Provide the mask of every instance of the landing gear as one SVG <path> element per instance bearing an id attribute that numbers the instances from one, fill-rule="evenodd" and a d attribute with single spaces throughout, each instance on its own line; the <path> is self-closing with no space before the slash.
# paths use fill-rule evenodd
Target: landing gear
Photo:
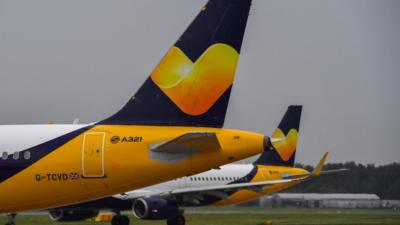
<path id="1" fill-rule="evenodd" d="M 186 221 L 185 222 L 185 217 L 182 215 L 179 216 L 171 218 L 170 217 L 167 221 L 167 225 L 185 225 Z"/>
<path id="2" fill-rule="evenodd" d="M 13 214 L 15 213 L 11 214 L 7 214 L 7 218 L 8 222 L 7 221 L 6 225 L 15 225 L 15 218 L 17 214 Z"/>
<path id="3" fill-rule="evenodd" d="M 129 225 L 130 223 L 128 216 L 117 214 L 112 218 L 111 225 Z"/>

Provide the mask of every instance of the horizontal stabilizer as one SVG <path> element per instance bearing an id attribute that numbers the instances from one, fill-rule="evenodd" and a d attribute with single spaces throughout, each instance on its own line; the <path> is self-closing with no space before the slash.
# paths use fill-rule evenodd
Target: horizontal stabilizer
<path id="1" fill-rule="evenodd" d="M 190 132 L 169 141 L 155 143 L 150 146 L 151 158 L 154 160 L 170 164 L 179 162 L 188 158 L 193 154 L 200 152 L 211 151 L 216 151 L 222 148 L 215 133 L 211 132 Z"/>
<path id="2" fill-rule="evenodd" d="M 221 148 L 220 144 L 215 133 L 209 132 L 193 132 L 191 133 L 187 133 L 172 140 L 167 142 L 156 143 L 151 146 L 151 151 L 155 152 L 170 153 L 190 153 L 208 151 L 217 150 Z"/>

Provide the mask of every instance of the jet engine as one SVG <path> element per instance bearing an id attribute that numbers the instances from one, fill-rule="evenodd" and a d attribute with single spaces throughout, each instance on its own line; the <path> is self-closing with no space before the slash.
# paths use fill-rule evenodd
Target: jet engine
<path id="1" fill-rule="evenodd" d="M 88 219 L 97 216 L 99 212 L 98 210 L 66 210 L 56 209 L 54 210 L 50 210 L 49 213 L 49 217 L 51 220 L 60 222 L 65 221 L 80 221 Z"/>
<path id="2" fill-rule="evenodd" d="M 181 214 L 178 203 L 176 201 L 159 198 L 141 198 L 134 201 L 132 209 L 134 216 L 139 219 L 146 220 L 160 220 L 172 218 L 180 216 Z"/>

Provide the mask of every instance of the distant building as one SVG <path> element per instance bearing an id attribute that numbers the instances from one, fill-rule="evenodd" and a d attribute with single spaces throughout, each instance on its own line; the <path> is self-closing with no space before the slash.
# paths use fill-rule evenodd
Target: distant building
<path id="1" fill-rule="evenodd" d="M 310 208 L 382 208 L 382 202 L 378 196 L 374 194 L 324 194 L 312 193 L 308 194 L 294 193 L 278 193 L 271 196 L 261 198 L 259 202 L 261 206 L 265 207 L 280 208 L 291 208 L 295 207 Z M 396 203 L 388 200 L 387 204 L 392 205 Z"/>
<path id="2" fill-rule="evenodd" d="M 381 200 L 381 207 L 383 208 L 385 208 L 398 209 L 396 210 L 400 209 L 400 200 Z"/>

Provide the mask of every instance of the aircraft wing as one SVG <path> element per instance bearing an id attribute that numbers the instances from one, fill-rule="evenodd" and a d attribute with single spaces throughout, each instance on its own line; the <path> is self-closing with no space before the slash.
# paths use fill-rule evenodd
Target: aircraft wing
<path id="1" fill-rule="evenodd" d="M 327 152 L 326 152 L 318 164 L 315 168 L 311 173 L 300 174 L 296 175 L 290 175 L 282 177 L 284 179 L 300 179 L 304 180 L 309 179 L 313 177 L 317 177 L 321 175 L 331 174 L 338 173 L 346 172 L 350 171 L 350 170 L 346 168 L 342 168 L 329 170 L 323 170 L 323 167 L 325 163 L 329 153 Z"/>
<path id="2" fill-rule="evenodd" d="M 208 192 L 213 191 L 227 192 L 231 192 L 241 190 L 252 190 L 258 192 L 264 192 L 263 187 L 264 187 L 277 184 L 284 184 L 294 182 L 299 180 L 293 179 L 284 179 L 284 180 L 262 181 L 258 182 L 246 183 L 242 183 L 230 184 L 222 185 L 210 186 L 191 188 L 182 189 L 174 190 L 167 192 L 161 194 L 164 195 L 177 195 L 181 194 L 198 193 L 204 193 L 208 194 Z"/>
<path id="3" fill-rule="evenodd" d="M 249 183 L 228 184 L 224 185 L 210 186 L 194 188 L 190 188 L 174 190 L 168 192 L 160 193 L 160 197 L 164 196 L 168 198 L 174 198 L 179 199 L 185 203 L 182 204 L 187 204 L 195 206 L 196 205 L 200 205 L 200 200 L 205 198 L 207 196 L 212 196 L 221 199 L 221 200 L 226 199 L 234 192 L 242 190 L 249 190 L 257 192 L 262 193 L 266 192 L 265 187 L 276 184 L 285 184 L 295 182 L 301 182 L 297 179 L 286 179 L 284 180 L 265 181 Z"/>
<path id="4" fill-rule="evenodd" d="M 263 181 L 259 182 L 247 183 L 242 183 L 221 185 L 209 186 L 190 188 L 186 188 L 167 191 L 161 192 L 135 192 L 117 195 L 114 195 L 113 197 L 126 200 L 133 200 L 138 198 L 147 197 L 155 197 L 170 198 L 183 197 L 186 201 L 190 200 L 192 204 L 195 203 L 195 199 L 202 198 L 202 196 L 209 195 L 223 199 L 229 197 L 229 193 L 241 190 L 250 190 L 261 193 L 265 192 L 264 187 L 276 184 L 285 184 L 295 182 L 300 182 L 302 179 L 285 179 L 283 180 Z"/>

